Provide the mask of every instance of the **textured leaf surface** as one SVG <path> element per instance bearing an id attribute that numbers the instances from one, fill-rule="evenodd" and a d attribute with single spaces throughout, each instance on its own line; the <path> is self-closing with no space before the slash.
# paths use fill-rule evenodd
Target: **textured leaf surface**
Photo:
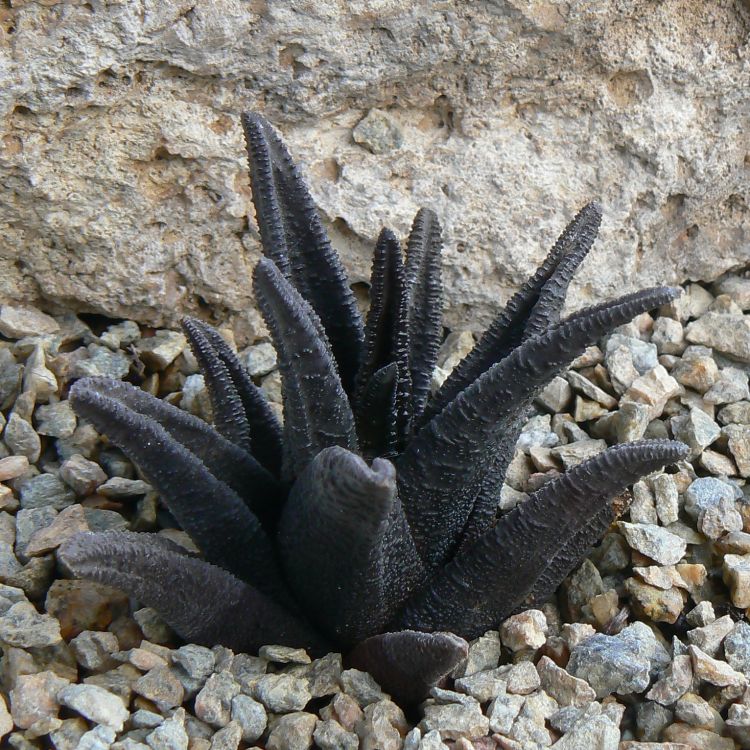
<path id="1" fill-rule="evenodd" d="M 477 637 L 515 611 L 534 590 L 541 576 L 545 578 L 535 593 L 551 589 L 551 578 L 556 578 L 558 584 L 575 564 L 567 546 L 579 533 L 583 533 L 573 557 L 580 551 L 582 544 L 590 538 L 586 529 L 593 522 L 591 532 L 610 500 L 638 478 L 686 456 L 686 445 L 673 441 L 642 441 L 615 446 L 584 462 L 546 484 L 526 501 L 510 511 L 472 546 L 462 551 L 436 574 L 429 586 L 413 599 L 397 622 L 402 627 L 425 631 L 448 630 L 461 633 L 467 638 Z"/>
<path id="2" fill-rule="evenodd" d="M 517 440 L 521 417 L 538 391 L 587 347 L 609 331 L 641 312 L 657 307 L 676 296 L 677 290 L 660 287 L 639 293 L 636 297 L 614 301 L 591 312 L 584 312 L 554 326 L 545 334 L 526 341 L 500 362 L 493 366 L 462 392 L 436 417 L 420 431 L 397 462 L 399 493 L 420 555 L 430 569 L 445 561 L 464 531 L 487 473 L 494 469 L 504 473 Z M 483 509 L 477 520 L 484 522 L 489 515 Z"/>
<path id="3" fill-rule="evenodd" d="M 283 276 L 273 262 L 263 258 L 255 268 L 254 285 L 257 298 L 277 351 L 282 380 L 284 402 L 285 476 L 289 479 L 302 473 L 315 456 L 326 447 L 338 445 L 353 451 L 357 451 L 357 440 L 351 407 L 338 375 L 327 340 L 315 313 Z"/>
<path id="4" fill-rule="evenodd" d="M 568 225 L 537 270 L 511 299 L 494 320 L 472 350 L 453 371 L 430 402 L 425 414 L 425 418 L 431 418 L 483 373 L 507 356 L 524 338 L 543 333 L 547 325 L 557 321 L 571 277 L 588 252 L 596 236 L 601 220 L 601 206 L 593 202 L 586 205 Z"/>
<path id="5" fill-rule="evenodd" d="M 193 328 L 199 329 L 213 350 L 213 356 L 219 359 L 224 366 L 241 401 L 248 425 L 250 450 L 254 457 L 273 474 L 278 477 L 281 469 L 282 451 L 282 428 L 262 391 L 254 384 L 234 353 L 217 330 L 204 322 L 193 318 L 186 318 L 187 324 Z"/>
<path id="6" fill-rule="evenodd" d="M 441 230 L 436 214 L 428 209 L 420 209 L 414 220 L 407 245 L 406 266 L 406 278 L 409 300 L 408 320 L 409 336 L 409 361 L 411 374 L 412 392 L 411 411 L 414 419 L 418 418 L 424 409 L 442 335 L 442 303 L 441 256 L 442 243 Z"/>
<path id="7" fill-rule="evenodd" d="M 361 356 L 363 336 L 361 318 L 338 255 L 331 246 L 305 182 L 283 143 L 268 122 L 258 114 L 247 113 L 242 116 L 250 167 L 253 200 L 264 250 L 317 313 L 327 333 L 345 388 L 351 392 Z"/>
<path id="8" fill-rule="evenodd" d="M 214 477 L 219 478 L 241 496 L 251 510 L 265 519 L 274 518 L 280 512 L 281 488 L 275 478 L 250 455 L 223 437 L 204 421 L 125 382 L 103 378 L 86 378 L 76 383 L 76 392 L 86 389 L 101 394 L 104 398 L 114 399 L 133 412 L 156 421 L 174 440 L 196 456 Z"/>
<path id="9" fill-rule="evenodd" d="M 156 488 L 178 522 L 198 545 L 208 560 L 226 569 L 267 593 L 283 596 L 284 591 L 272 546 L 258 519 L 236 493 L 226 484 L 212 475 L 198 457 L 178 442 L 156 421 L 129 408 L 122 403 L 78 382 L 71 388 L 70 399 L 77 413 L 89 421 L 136 463 L 147 480 Z"/>
<path id="10" fill-rule="evenodd" d="M 271 643 L 300 647 L 304 645 L 316 651 L 327 651 L 327 645 L 315 632 L 256 589 L 222 569 L 181 552 L 177 546 L 157 535 L 109 531 L 78 534 L 63 544 L 58 553 L 59 560 L 76 574 L 123 590 L 142 604 L 157 609 L 164 620 L 186 641 L 211 646 L 221 644 L 238 651 L 256 651 L 260 646 Z"/>
<path id="11" fill-rule="evenodd" d="M 375 459 L 371 468 L 359 457 L 338 446 L 322 450 L 298 480 L 291 492 L 280 523 L 279 540 L 285 570 L 293 590 L 322 629 L 338 642 L 350 645 L 380 630 L 402 604 L 424 574 L 397 497 L 394 467 L 386 459 Z"/>

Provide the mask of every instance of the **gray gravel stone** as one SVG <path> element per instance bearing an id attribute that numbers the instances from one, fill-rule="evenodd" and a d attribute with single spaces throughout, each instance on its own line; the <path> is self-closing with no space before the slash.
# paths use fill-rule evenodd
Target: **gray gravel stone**
<path id="1" fill-rule="evenodd" d="M 46 367 L 46 359 L 43 347 L 37 343 L 26 361 L 23 378 L 23 390 L 34 394 L 35 401 L 40 404 L 48 402 L 57 392 L 58 384 L 54 373 Z"/>
<path id="2" fill-rule="evenodd" d="M 35 415 L 37 422 L 37 432 L 41 435 L 59 438 L 67 438 L 74 434 L 77 424 L 77 418 L 68 400 L 60 402 L 39 406 L 36 410 Z"/>
<path id="3" fill-rule="evenodd" d="M 76 750 L 81 738 L 88 730 L 88 726 L 84 719 L 80 717 L 62 720 L 60 727 L 50 732 L 49 736 L 54 746 L 55 750 Z"/>
<path id="4" fill-rule="evenodd" d="M 574 467 L 583 461 L 600 453 L 608 447 L 604 440 L 592 439 L 588 438 L 564 445 L 558 446 L 551 449 L 551 454 L 555 456 L 561 460 L 563 465 L 566 470 Z"/>
<path id="5" fill-rule="evenodd" d="M 108 726 L 99 725 L 84 734 L 80 739 L 77 750 L 109 750 L 111 744 L 115 741 L 116 733 L 114 729 Z"/>
<path id="6" fill-rule="evenodd" d="M 237 750 L 242 736 L 242 730 L 239 724 L 233 720 L 227 726 L 217 731 L 211 739 L 210 750 Z"/>
<path id="7" fill-rule="evenodd" d="M 126 498 L 143 495 L 152 490 L 151 485 L 142 480 L 132 479 L 121 477 L 112 477 L 98 487 L 99 494 L 114 499 Z"/>
<path id="8" fill-rule="evenodd" d="M 313 737 L 316 745 L 322 750 L 357 750 L 359 747 L 359 737 L 353 732 L 348 732 L 336 721 L 328 720 L 330 721 L 318 721 Z"/>
<path id="9" fill-rule="evenodd" d="M 720 687 L 735 686 L 744 688 L 748 682 L 743 674 L 735 670 L 726 662 L 711 658 L 698 647 L 690 644 L 688 651 L 692 661 L 693 671 L 696 678 L 704 680 L 709 683 Z"/>
<path id="10" fill-rule="evenodd" d="M 107 631 L 86 631 L 82 632 L 69 642 L 78 663 L 87 670 L 98 672 L 117 666 L 111 654 L 119 650 L 119 643 L 115 634 Z"/>
<path id="11" fill-rule="evenodd" d="M 656 344 L 645 342 L 632 336 L 629 336 L 618 333 L 612 333 L 606 341 L 605 356 L 619 347 L 625 347 L 630 353 L 632 358 L 632 362 L 639 374 L 644 374 L 658 365 L 658 353 Z"/>
<path id="12" fill-rule="evenodd" d="M 161 725 L 164 721 L 165 717 L 157 713 L 143 709 L 139 709 L 131 714 L 129 721 L 131 726 L 134 728 L 141 728 L 152 729 Z"/>
<path id="13" fill-rule="evenodd" d="M 312 698 L 317 698 L 330 695 L 340 691 L 340 680 L 343 669 L 341 654 L 331 653 L 306 665 L 298 665 L 285 670 L 290 674 L 306 681 Z"/>
<path id="14" fill-rule="evenodd" d="M 694 693 L 686 693 L 675 703 L 675 718 L 694 726 L 702 726 L 714 728 L 714 713 L 708 703 L 702 698 Z"/>
<path id="15" fill-rule="evenodd" d="M 38 461 L 41 451 L 41 442 L 38 435 L 30 423 L 13 412 L 8 420 L 3 433 L 3 440 L 5 444 L 12 453 L 26 456 L 31 463 Z"/>
<path id="16" fill-rule="evenodd" d="M 536 398 L 536 402 L 549 411 L 553 413 L 559 413 L 565 411 L 570 404 L 573 398 L 573 391 L 570 385 L 566 379 L 560 376 L 556 376 L 542 391 Z"/>
<path id="17" fill-rule="evenodd" d="M 662 525 L 666 526 L 678 520 L 679 508 L 679 493 L 673 476 L 668 474 L 659 474 L 651 479 L 651 485 L 653 490 L 656 510 L 659 520 Z"/>
<path id="18" fill-rule="evenodd" d="M 698 528 L 705 534 L 715 540 L 725 532 L 738 531 L 742 529 L 742 518 L 735 505 L 735 490 L 730 483 L 712 477 L 698 478 L 690 484 L 685 494 L 685 510 L 697 519 Z"/>
<path id="19" fill-rule="evenodd" d="M 29 336 L 36 336 L 55 333 L 60 330 L 60 326 L 54 318 L 32 307 L 13 306 L 7 304 L 0 306 L 0 333 L 8 338 L 19 339 Z"/>
<path id="20" fill-rule="evenodd" d="M 615 636 L 597 634 L 585 640 L 573 649 L 566 670 L 575 677 L 585 680 L 595 691 L 599 699 L 615 692 L 622 695 L 645 690 L 651 681 L 652 674 L 665 666 L 669 661 L 669 657 L 646 625 L 637 622 Z"/>
<path id="21" fill-rule="evenodd" d="M 185 728 L 185 709 L 179 708 L 159 726 L 146 736 L 146 743 L 153 750 L 187 750 L 189 738 Z"/>
<path id="22" fill-rule="evenodd" d="M 382 700 L 385 696 L 377 682 L 368 673 L 355 669 L 348 669 L 341 672 L 341 686 L 343 691 L 354 698 L 360 707 Z"/>
<path id="23" fill-rule="evenodd" d="M 50 527 L 54 522 L 58 515 L 57 511 L 52 507 L 47 507 L 23 508 L 17 512 L 16 519 L 15 550 L 17 555 L 20 559 L 25 560 L 26 547 L 37 532 L 43 529 Z"/>
<path id="24" fill-rule="evenodd" d="M 91 684 L 76 684 L 64 687 L 58 694 L 58 699 L 61 704 L 75 711 L 93 722 L 106 725 L 118 732 L 122 730 L 123 724 L 129 716 L 129 712 L 121 698 L 102 688 Z"/>
<path id="25" fill-rule="evenodd" d="M 681 538 L 661 527 L 651 524 L 636 524 L 625 522 L 620 522 L 619 527 L 628 543 L 632 548 L 663 565 L 672 565 L 680 561 L 685 553 L 687 543 Z"/>
<path id="26" fill-rule="evenodd" d="M 270 342 L 263 342 L 249 347 L 239 354 L 240 361 L 244 366 L 251 378 L 263 377 L 277 368 L 277 357 L 275 349 Z"/>
<path id="27" fill-rule="evenodd" d="M 694 627 L 702 627 L 711 623 L 716 619 L 714 608 L 710 601 L 701 601 L 686 615 L 687 622 Z"/>
<path id="28" fill-rule="evenodd" d="M 131 363 L 131 358 L 121 351 L 112 351 L 107 347 L 92 343 L 88 345 L 87 350 L 88 357 L 84 359 L 78 359 L 73 366 L 70 373 L 70 378 L 95 377 L 106 377 L 116 379 L 122 379 L 128 374 Z"/>
<path id="29" fill-rule="evenodd" d="M 671 318 L 662 316 L 655 320 L 652 334 L 651 341 L 657 348 L 658 354 L 663 354 L 680 355 L 685 348 L 684 335 L 684 330 L 680 322 Z"/>
<path id="30" fill-rule="evenodd" d="M 246 742 L 255 742 L 262 734 L 265 730 L 267 722 L 266 712 L 263 705 L 246 695 L 240 694 L 232 697 L 230 715 L 232 721 L 236 722 L 240 726 L 242 739 Z"/>
<path id="31" fill-rule="evenodd" d="M 22 729 L 28 729 L 43 721 L 57 718 L 60 706 L 56 695 L 61 689 L 69 684 L 68 680 L 62 678 L 50 671 L 43 671 L 35 674 L 21 674 L 17 676 L 13 689 L 9 692 L 12 718 L 16 726 Z"/>
<path id="32" fill-rule="evenodd" d="M 720 423 L 725 425 L 730 423 L 745 424 L 750 424 L 750 401 L 742 401 L 723 407 L 718 413 L 717 418 Z"/>
<path id="33" fill-rule="evenodd" d="M 727 438 L 729 451 L 737 467 L 739 475 L 744 478 L 750 478 L 750 425 L 727 425 L 722 430 L 723 436 Z"/>
<path id="34" fill-rule="evenodd" d="M 732 602 L 736 607 L 745 608 L 750 606 L 750 554 L 742 555 L 726 554 L 723 559 L 722 564 L 723 580 L 730 588 Z"/>
<path id="35" fill-rule="evenodd" d="M 596 699 L 595 691 L 584 681 L 573 676 L 553 662 L 549 657 L 543 655 L 536 666 L 541 682 L 542 689 L 562 706 L 572 706 L 583 707 Z"/>
<path id="36" fill-rule="evenodd" d="M 687 638 L 689 643 L 697 646 L 710 656 L 715 657 L 724 639 L 732 630 L 734 626 L 734 622 L 728 614 L 704 626 L 695 628 L 687 633 Z"/>
<path id="37" fill-rule="evenodd" d="M 689 342 L 709 346 L 722 353 L 727 354 L 743 362 L 750 362 L 750 317 L 740 314 L 728 315 L 715 312 L 707 312 L 698 319 L 690 323 L 686 329 L 686 337 Z"/>
<path id="38" fill-rule="evenodd" d="M 23 481 L 20 491 L 20 499 L 21 507 L 25 509 L 48 507 L 60 510 L 74 503 L 76 498 L 74 492 L 55 475 L 47 473 L 43 473 Z"/>
<path id="39" fill-rule="evenodd" d="M 470 707 L 464 704 L 442 704 L 425 705 L 423 711 L 423 717 L 419 725 L 420 730 L 425 733 L 435 730 L 439 731 L 442 739 L 457 739 L 461 737 L 471 738 L 485 736 L 489 729 L 489 719 L 482 714 L 478 700 L 475 705 Z"/>
<path id="40" fill-rule="evenodd" d="M 84 497 L 92 493 L 107 480 L 107 475 L 98 463 L 85 458 L 79 454 L 74 454 L 60 465 L 59 477 L 79 496 Z"/>
<path id="41" fill-rule="evenodd" d="M 116 349 L 133 343 L 140 338 L 140 329 L 135 321 L 127 320 L 120 323 L 109 326 L 99 339 L 101 342 L 112 349 Z"/>
<path id="42" fill-rule="evenodd" d="M 313 736 L 317 722 L 317 717 L 313 714 L 301 712 L 296 712 L 281 716 L 273 725 L 265 745 L 266 750 L 308 750 L 312 747 Z"/>
<path id="43" fill-rule="evenodd" d="M 270 711 L 276 713 L 282 713 L 302 710 L 312 698 L 307 682 L 288 674 L 267 674 L 258 678 L 254 692 L 254 697 L 259 701 Z"/>
<path id="44" fill-rule="evenodd" d="M 493 669 L 498 666 L 502 648 L 498 630 L 491 630 L 470 643 L 468 655 L 466 662 L 458 668 L 454 674 L 455 677 L 464 677 L 479 672 Z"/>
<path id="45" fill-rule="evenodd" d="M 750 389 L 748 386 L 748 374 L 739 368 L 729 367 L 725 367 L 721 371 L 717 380 L 704 395 L 704 401 L 709 404 L 718 405 L 725 404 L 729 404 L 740 401 L 750 399 Z"/>
<path id="46" fill-rule="evenodd" d="M 738 622 L 724 640 L 724 650 L 726 661 L 736 670 L 743 673 L 746 677 L 750 678 L 750 625 L 745 622 Z"/>
<path id="47" fill-rule="evenodd" d="M 744 311 L 750 310 L 750 278 L 746 278 L 742 276 L 730 274 L 715 282 L 711 290 L 717 295 L 726 294 Z"/>
<path id="48" fill-rule="evenodd" d="M 188 345 L 185 336 L 182 332 L 167 330 L 157 330 L 154 336 L 142 338 L 135 343 L 135 348 L 142 362 L 152 369 L 160 372 L 167 368 Z"/>
<path id="49" fill-rule="evenodd" d="M 269 645 L 260 647 L 258 656 L 270 662 L 282 664 L 311 664 L 311 659 L 304 649 L 275 645 Z"/>
<path id="50" fill-rule="evenodd" d="M 639 735 L 645 742 L 653 742 L 658 741 L 661 736 L 662 731 L 672 722 L 674 715 L 672 710 L 655 702 L 647 701 L 636 706 L 636 724 L 639 730 Z"/>
<path id="51" fill-rule="evenodd" d="M 537 609 L 529 609 L 509 617 L 502 624 L 500 630 L 500 636 L 503 646 L 514 652 L 527 649 L 538 649 L 545 643 L 548 630 L 546 618 L 543 612 Z"/>
<path id="52" fill-rule="evenodd" d="M 642 480 L 634 484 L 632 490 L 633 499 L 629 509 L 629 515 L 631 523 L 655 525 L 659 522 L 653 493 L 648 483 Z"/>
<path id="53" fill-rule="evenodd" d="M 621 395 L 628 389 L 639 375 L 639 373 L 633 362 L 633 357 L 631 352 L 626 346 L 619 345 L 613 347 L 608 350 L 606 356 L 607 370 L 615 392 Z"/>
<path id="54" fill-rule="evenodd" d="M 709 446 L 721 436 L 721 430 L 715 421 L 700 409 L 691 408 L 689 414 L 673 417 L 671 421 L 672 432 L 675 438 L 685 443 L 690 449 L 689 459 L 696 459 L 703 450 Z"/>
<path id="55" fill-rule="evenodd" d="M 653 686 L 646 695 L 648 699 L 665 706 L 674 704 L 678 698 L 690 689 L 693 679 L 692 662 L 688 654 L 676 655 L 664 674 Z"/>
<path id="56" fill-rule="evenodd" d="M 590 380 L 574 370 L 571 370 L 565 375 L 574 390 L 578 391 L 588 398 L 603 406 L 606 410 L 611 410 L 616 407 L 618 402 L 616 398 L 607 393 Z"/>
<path id="57" fill-rule="evenodd" d="M 519 714 L 525 700 L 524 696 L 503 694 L 498 695 L 493 699 L 488 708 L 486 713 L 488 718 L 490 731 L 507 735 L 511 730 L 512 726 Z"/>
<path id="58" fill-rule="evenodd" d="M 225 726 L 230 721 L 232 700 L 240 691 L 240 686 L 234 679 L 231 673 L 226 670 L 213 674 L 209 677 L 195 699 L 195 714 L 197 718 L 217 728 Z"/>
<path id="59" fill-rule="evenodd" d="M 318 721 L 313 736 L 316 745 L 322 750 L 358 750 L 359 746 L 359 739 L 356 733 L 345 730 L 338 722 L 331 720 L 325 721 Z"/>
<path id="60" fill-rule="evenodd" d="M 172 657 L 175 673 L 181 681 L 186 692 L 186 697 L 191 697 L 201 689 L 214 670 L 215 656 L 211 650 L 205 647 L 193 644 L 189 644 L 172 651 Z"/>
<path id="61" fill-rule="evenodd" d="M 151 669 L 132 686 L 135 692 L 156 704 L 163 713 L 169 709 L 181 706 L 184 696 L 184 690 L 180 681 L 167 666 L 159 666 Z"/>
<path id="62" fill-rule="evenodd" d="M 670 374 L 682 385 L 692 389 L 701 394 L 708 390 L 716 381 L 719 375 L 719 370 L 710 350 L 704 347 L 689 346 L 684 352 L 681 359 L 677 360 Z"/>
<path id="63" fill-rule="evenodd" d="M 620 730 L 607 716 L 601 715 L 595 717 L 584 719 L 576 723 L 570 731 L 554 744 L 555 750 L 617 750 L 620 739 Z"/>
<path id="64" fill-rule="evenodd" d="M 60 626 L 58 620 L 48 614 L 39 614 L 33 605 L 25 601 L 21 601 L 12 605 L 0 618 L 0 641 L 9 646 L 24 648 L 37 648 L 55 645 L 61 641 Z"/>

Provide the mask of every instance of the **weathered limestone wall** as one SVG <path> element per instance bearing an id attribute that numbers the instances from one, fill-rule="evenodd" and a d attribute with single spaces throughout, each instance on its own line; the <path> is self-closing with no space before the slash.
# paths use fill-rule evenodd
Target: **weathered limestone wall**
<path id="1" fill-rule="evenodd" d="M 247 278 L 259 254 L 237 116 L 242 109 L 259 109 L 278 125 L 311 180 L 313 192 L 355 281 L 366 278 L 371 245 L 382 223 L 405 233 L 419 205 L 434 207 L 445 223 L 448 324 L 478 328 L 535 264 L 575 210 L 592 196 L 602 199 L 606 212 L 602 234 L 572 291 L 575 305 L 657 282 L 709 279 L 750 264 L 749 166 L 750 162 L 750 5 L 740 0 L 593 0 L 558 2 L 551 0 L 434 1 L 254 0 L 123 0 L 72 2 L 10 0 L 0 10 L 0 301 L 25 301 L 125 317 L 160 325 L 174 323 L 180 313 L 201 311 L 215 321 L 230 319 L 242 339 L 261 332 Z"/>

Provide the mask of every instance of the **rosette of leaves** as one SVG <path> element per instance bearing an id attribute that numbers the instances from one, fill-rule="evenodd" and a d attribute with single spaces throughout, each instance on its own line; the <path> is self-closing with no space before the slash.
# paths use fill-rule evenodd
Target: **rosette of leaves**
<path id="1" fill-rule="evenodd" d="M 524 502 L 501 516 L 498 512 L 500 490 L 519 432 L 536 394 L 590 345 L 634 316 L 671 300 L 678 292 L 665 286 L 645 290 L 560 318 L 568 284 L 596 238 L 601 207 L 591 202 L 572 220 L 537 271 L 501 311 L 472 350 L 435 392 L 430 387 L 441 337 L 441 230 L 434 212 L 423 208 L 416 216 L 403 254 L 400 242 L 388 228 L 379 235 L 372 265 L 369 310 L 363 322 L 340 260 L 331 245 L 303 179 L 278 135 L 261 116 L 243 116 L 255 211 L 264 253 L 253 274 L 254 291 L 277 352 L 283 392 L 283 425 L 220 334 L 200 319 L 184 319 L 183 328 L 204 376 L 213 409 L 213 426 L 127 383 L 105 379 L 81 379 L 70 390 L 71 405 L 134 462 L 202 553 L 199 558 L 156 534 L 107 531 L 77 535 L 60 549 L 60 558 L 74 574 L 116 586 L 157 611 L 185 640 L 250 652 L 267 643 L 304 647 L 315 653 L 341 649 L 351 665 L 370 671 L 383 687 L 404 702 L 417 701 L 466 657 L 467 643 L 516 611 L 543 603 L 614 520 L 612 499 L 638 478 L 686 454 L 682 444 L 663 440 L 616 445 L 546 483 Z"/>

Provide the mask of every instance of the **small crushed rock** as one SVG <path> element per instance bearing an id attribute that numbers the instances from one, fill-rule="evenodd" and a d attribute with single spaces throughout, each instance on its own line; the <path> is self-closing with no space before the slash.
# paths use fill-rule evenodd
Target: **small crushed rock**
<path id="1" fill-rule="evenodd" d="M 119 592 L 91 582 L 66 579 L 56 565 L 56 547 L 77 530 L 114 528 L 159 531 L 158 499 L 130 462 L 74 414 L 65 396 L 72 380 L 86 375 L 128 377 L 202 418 L 211 417 L 204 384 L 181 332 L 145 330 L 131 320 L 113 324 L 98 335 L 72 316 L 58 318 L 30 308 L 0 305 L 0 430 L 0 648 L 0 742 L 15 748 L 144 750 L 304 749 L 485 750 L 535 748 L 618 748 L 622 750 L 750 747 L 750 486 L 750 280 L 731 274 L 707 289 L 697 283 L 655 315 L 643 315 L 588 350 L 539 394 L 508 471 L 501 504 L 505 510 L 524 500 L 548 478 L 615 443 L 645 437 L 676 437 L 690 445 L 690 459 L 636 483 L 630 507 L 547 605 L 518 613 L 471 643 L 467 661 L 408 718 L 368 673 L 346 667 L 338 653 L 314 660 L 302 650 L 268 644 L 257 656 L 180 642 L 152 609 L 136 607 Z M 280 413 L 279 375 L 273 346 L 261 341 L 240 352 L 241 360 Z M 440 383 L 475 341 L 468 331 L 453 331 L 442 345 L 434 381 Z M 176 543 L 191 545 L 177 529 L 161 530 Z"/>

